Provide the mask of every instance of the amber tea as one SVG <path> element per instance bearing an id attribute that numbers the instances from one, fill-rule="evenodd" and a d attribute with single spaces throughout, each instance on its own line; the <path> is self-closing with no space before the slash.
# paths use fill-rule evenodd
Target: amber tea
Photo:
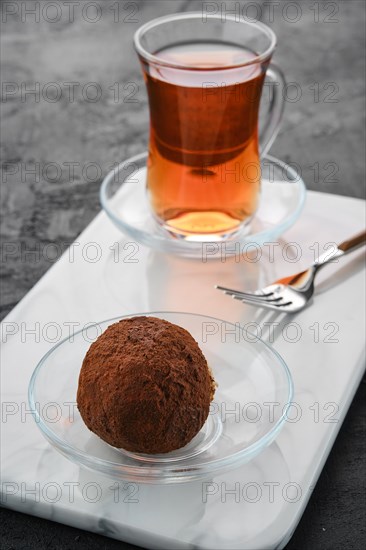
<path id="1" fill-rule="evenodd" d="M 260 191 L 260 166 L 258 128 L 259 105 L 264 79 L 274 44 L 261 57 L 254 45 L 258 25 L 249 26 L 246 39 L 231 38 L 243 30 L 244 24 L 234 24 L 232 29 L 212 18 L 206 26 L 199 21 L 197 14 L 186 14 L 180 19 L 178 15 L 151 22 L 135 41 L 142 65 L 149 100 L 150 114 L 150 131 L 147 188 L 151 205 L 157 219 L 176 236 L 195 239 L 204 236 L 222 238 L 233 233 L 250 220 L 257 209 Z M 243 46 L 252 40 L 254 48 Z M 184 39 L 190 32 L 195 38 Z M 232 36 L 220 37 L 223 31 Z M 151 48 L 147 53 L 143 48 Z"/>

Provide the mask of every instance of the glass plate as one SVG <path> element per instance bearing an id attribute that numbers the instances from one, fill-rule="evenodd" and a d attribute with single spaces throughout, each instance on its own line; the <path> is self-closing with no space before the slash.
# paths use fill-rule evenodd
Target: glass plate
<path id="1" fill-rule="evenodd" d="M 79 373 L 83 359 L 91 343 L 111 324 L 132 315 L 103 321 L 76 333 L 53 347 L 42 359 L 33 373 L 29 387 L 29 401 L 36 423 L 50 443 L 65 456 L 79 465 L 113 478 L 145 483 L 176 483 L 206 478 L 249 461 L 273 441 L 286 421 L 286 417 L 293 395 L 293 386 L 290 372 L 283 360 L 275 350 L 252 334 L 246 332 L 239 324 L 233 324 L 211 317 L 188 313 L 168 312 L 138 313 L 158 317 L 184 327 L 195 338 L 207 359 L 218 385 L 208 418 L 202 429 L 188 445 L 171 453 L 159 455 L 144 455 L 113 448 L 87 429 L 76 407 L 76 396 Z"/>
<path id="2" fill-rule="evenodd" d="M 302 178 L 289 165 L 268 155 L 261 160 L 262 178 L 261 196 L 259 207 L 251 222 L 233 235 L 224 240 L 210 242 L 197 240 L 184 240 L 175 237 L 156 221 L 150 208 L 146 191 L 147 152 L 124 161 L 105 177 L 100 190 L 100 199 L 102 206 L 110 218 L 121 231 L 144 245 L 166 252 L 188 257 L 202 258 L 203 247 L 210 247 L 210 254 L 205 256 L 213 259 L 221 257 L 220 243 L 225 243 L 225 253 L 234 255 L 242 253 L 242 247 L 250 243 L 253 248 L 262 246 L 264 242 L 277 240 L 281 234 L 294 224 L 300 215 L 304 205 L 306 189 Z"/>

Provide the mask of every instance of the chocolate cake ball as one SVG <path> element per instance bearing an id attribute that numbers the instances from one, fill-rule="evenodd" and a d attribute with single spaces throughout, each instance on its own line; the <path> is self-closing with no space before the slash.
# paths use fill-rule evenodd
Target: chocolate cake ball
<path id="1" fill-rule="evenodd" d="M 84 359 L 80 373 L 77 397 L 78 408 L 87 427 L 110 445 L 130 451 L 151 454 L 169 452 L 184 446 L 198 433 L 208 416 L 210 403 L 215 391 L 215 384 L 204 356 L 194 338 L 184 328 L 158 318 L 141 316 L 122 320 L 110 326 L 91 346 Z"/>

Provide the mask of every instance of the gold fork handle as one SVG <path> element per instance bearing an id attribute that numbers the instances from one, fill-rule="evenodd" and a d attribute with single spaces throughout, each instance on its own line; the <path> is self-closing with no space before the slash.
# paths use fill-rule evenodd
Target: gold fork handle
<path id="1" fill-rule="evenodd" d="M 316 271 L 326 265 L 333 261 L 337 258 L 341 257 L 355 250 L 366 243 L 366 230 L 344 241 L 332 250 L 331 254 L 328 251 L 320 255 L 313 265 Z"/>
<path id="2" fill-rule="evenodd" d="M 355 249 L 364 244 L 365 244 L 366 240 L 366 231 L 364 231 L 344 241 L 340 244 L 338 245 L 338 249 L 343 251 L 345 253 L 350 252 Z"/>

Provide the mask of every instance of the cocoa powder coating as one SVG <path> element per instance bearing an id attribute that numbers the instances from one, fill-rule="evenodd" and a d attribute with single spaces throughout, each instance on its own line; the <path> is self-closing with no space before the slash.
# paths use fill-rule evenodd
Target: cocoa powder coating
<path id="1" fill-rule="evenodd" d="M 208 416 L 210 403 L 215 391 L 215 384 L 204 356 L 197 343 L 189 333 L 181 327 L 155 317 L 136 317 L 120 321 L 110 326 L 91 346 L 84 359 L 80 373 L 77 400 L 78 409 L 87 427 L 110 445 L 133 452 L 150 453 L 166 453 L 184 446 L 198 433 Z"/>

